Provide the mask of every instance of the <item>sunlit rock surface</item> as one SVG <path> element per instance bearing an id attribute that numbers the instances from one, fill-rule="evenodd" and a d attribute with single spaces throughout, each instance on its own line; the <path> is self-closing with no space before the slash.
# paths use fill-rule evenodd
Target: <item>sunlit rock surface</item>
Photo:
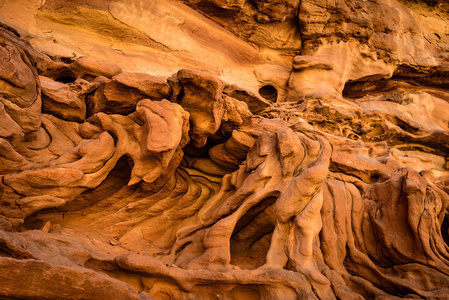
<path id="1" fill-rule="evenodd" d="M 341 0 L 335 1 L 313 0 L 152 0 L 0 1 L 0 267 L 0 299 L 449 299 L 449 5 L 444 0 Z"/>

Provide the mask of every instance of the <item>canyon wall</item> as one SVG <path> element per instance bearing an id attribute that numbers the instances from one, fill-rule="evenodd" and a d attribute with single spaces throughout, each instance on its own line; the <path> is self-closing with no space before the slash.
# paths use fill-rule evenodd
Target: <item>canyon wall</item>
<path id="1" fill-rule="evenodd" d="M 443 0 L 109 0 L 15 0 L 0 0 L 0 267 L 0 299 L 426 299 L 449 299 L 449 4 Z"/>

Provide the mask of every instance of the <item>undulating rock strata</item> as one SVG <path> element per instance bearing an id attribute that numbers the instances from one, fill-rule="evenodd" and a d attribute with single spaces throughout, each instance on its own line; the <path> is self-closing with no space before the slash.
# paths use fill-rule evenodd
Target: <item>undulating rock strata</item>
<path id="1" fill-rule="evenodd" d="M 64 1 L 0 0 L 0 185 L 0 299 L 449 299 L 449 6 L 444 0 L 334 0 L 163 0 L 159 1 L 89 0 Z"/>

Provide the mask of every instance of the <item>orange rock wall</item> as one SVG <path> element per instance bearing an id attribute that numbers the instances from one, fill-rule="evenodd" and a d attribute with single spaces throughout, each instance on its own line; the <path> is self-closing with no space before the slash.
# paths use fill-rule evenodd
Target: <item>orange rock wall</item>
<path id="1" fill-rule="evenodd" d="M 0 266 L 0 299 L 446 299 L 449 292 L 449 87 L 449 6 L 444 0 L 355 0 L 257 0 L 66 1 L 0 0 Z"/>

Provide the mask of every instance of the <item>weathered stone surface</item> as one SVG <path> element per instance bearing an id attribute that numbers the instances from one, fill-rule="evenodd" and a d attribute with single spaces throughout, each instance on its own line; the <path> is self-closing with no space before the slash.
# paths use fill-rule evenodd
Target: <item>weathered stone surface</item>
<path id="1" fill-rule="evenodd" d="M 249 110 L 254 114 L 258 114 L 262 113 L 266 109 L 271 107 L 271 103 L 262 97 L 244 90 L 235 85 L 228 85 L 224 87 L 223 93 L 241 101 L 245 102 L 248 106 Z"/>
<path id="2" fill-rule="evenodd" d="M 220 128 L 221 122 L 224 112 L 224 102 L 222 95 L 224 85 L 222 81 L 217 78 L 204 73 L 192 70 L 179 70 L 177 77 L 183 87 L 183 96 L 179 102 L 182 107 L 188 111 L 190 115 L 191 129 L 190 135 L 194 146 L 200 148 L 205 146 L 208 137 L 216 132 Z"/>
<path id="3" fill-rule="evenodd" d="M 4 110 L 8 113 L 8 117 L 4 116 L 5 123 L 2 127 L 2 137 L 15 137 L 19 134 L 17 128 L 18 126 L 24 132 L 30 132 L 38 130 L 40 126 L 41 95 L 37 77 L 38 76 L 36 71 L 27 55 L 27 47 L 24 41 L 17 38 L 10 32 L 0 28 L 1 35 L 0 37 L 1 64 L 0 73 L 1 83 L 0 100 L 1 104 L 0 108 L 0 112 Z"/>
<path id="4" fill-rule="evenodd" d="M 109 78 L 122 72 L 122 70 L 117 65 L 98 60 L 88 57 L 79 57 L 74 64 L 73 68 L 79 72 L 81 76 L 79 77 L 83 77 L 87 75 L 95 77 L 98 76 L 104 76 Z"/>
<path id="5" fill-rule="evenodd" d="M 449 291 L 449 79 L 449 9 L 445 1 L 380 0 L 376 1 L 266 0 L 101 1 L 21 0 L 0 3 L 0 44 L 0 288 L 0 299 L 317 299 L 447 299 Z"/>
<path id="6" fill-rule="evenodd" d="M 61 118 L 62 119 L 70 121 L 83 121 L 86 117 L 86 105 L 84 99 L 82 99 L 69 87 L 62 83 L 54 81 L 51 79 L 40 75 L 39 79 L 41 84 L 43 98 L 42 103 L 42 109 L 46 112 Z"/>
<path id="7" fill-rule="evenodd" d="M 147 98 L 154 100 L 161 100 L 169 97 L 170 93 L 170 87 L 165 81 L 147 74 L 131 73 L 123 72 L 109 80 L 95 79 L 102 82 L 96 90 L 93 96 L 89 97 L 87 100 L 89 111 L 89 115 L 93 115 L 99 112 L 123 114 L 125 115 L 133 112 L 136 108 L 136 104 L 141 100 Z"/>
<path id="8" fill-rule="evenodd" d="M 14 270 L 14 272 L 2 272 L 2 290 L 0 296 L 8 298 L 61 298 L 70 299 L 107 298 L 134 299 L 140 299 L 138 293 L 130 286 L 122 282 L 89 270 L 85 270 L 72 268 L 53 266 L 43 262 L 34 260 L 18 260 L 2 257 L 0 260 L 0 266 L 4 269 Z M 54 287 L 57 282 L 57 288 Z"/>
<path id="9" fill-rule="evenodd" d="M 145 73 L 121 73 L 114 77 L 117 82 L 122 84 L 130 88 L 134 88 L 138 90 L 152 100 L 160 100 L 168 98 L 170 94 L 170 87 L 167 82 L 163 80 Z"/>

